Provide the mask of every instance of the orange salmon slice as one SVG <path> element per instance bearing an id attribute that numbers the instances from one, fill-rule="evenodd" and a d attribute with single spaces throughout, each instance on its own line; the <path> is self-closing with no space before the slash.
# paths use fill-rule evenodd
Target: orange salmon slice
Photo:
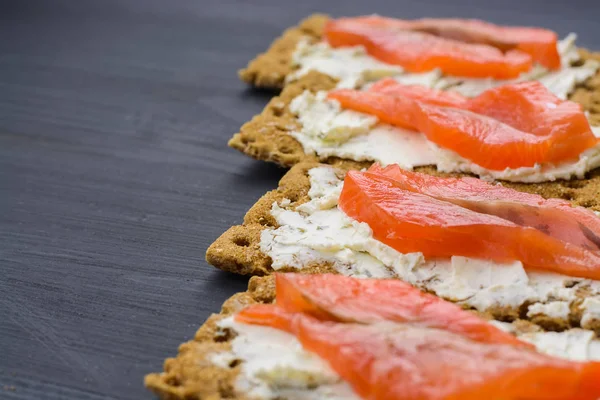
<path id="1" fill-rule="evenodd" d="M 471 43 L 476 43 L 489 45 L 504 51 L 516 49 L 524 52 L 530 55 L 534 61 L 551 70 L 559 69 L 561 65 L 561 59 L 557 47 L 558 37 L 556 33 L 547 29 L 532 27 L 501 26 L 477 19 L 446 19 L 426 18 L 414 20 L 403 20 L 376 16 L 355 17 L 350 20 L 374 26 L 384 26 L 390 29 L 419 31 L 450 39 Z"/>
<path id="2" fill-rule="evenodd" d="M 350 217 L 370 226 L 376 239 L 403 253 L 422 252 L 426 258 L 461 256 L 504 262 L 520 260 L 527 269 L 543 270 L 581 278 L 600 279 L 600 253 L 583 248 L 559 239 L 530 226 L 520 225 L 492 214 L 480 213 L 450 202 L 440 200 L 423 194 L 402 189 L 397 181 L 386 176 L 365 172 L 350 171 L 346 176 L 338 206 Z"/>
<path id="3" fill-rule="evenodd" d="M 388 24 L 380 24 L 366 23 L 359 19 L 344 18 L 330 21 L 325 25 L 324 36 L 329 44 L 334 47 L 363 45 L 370 55 L 384 62 L 401 66 L 410 72 L 419 73 L 439 69 L 445 74 L 459 76 L 479 78 L 512 79 L 531 69 L 532 63 L 531 56 L 523 51 L 514 49 L 503 52 L 497 48 L 484 44 L 468 43 L 416 31 L 398 29 Z"/>
<path id="4" fill-rule="evenodd" d="M 278 273 L 276 277 L 276 293 L 277 305 L 290 312 L 303 312 L 321 320 L 328 320 L 342 322 L 353 322 L 366 324 L 384 321 L 405 322 L 427 327 L 447 330 L 475 341 L 486 343 L 501 343 L 529 347 L 533 346 L 519 340 L 514 336 L 499 329 L 473 314 L 456 305 L 424 292 L 400 280 L 366 279 L 358 279 L 330 274 L 309 275 L 288 273 L 284 274 Z"/>
<path id="5" fill-rule="evenodd" d="M 600 363 L 591 362 L 581 363 L 558 359 L 516 346 L 476 342 L 447 331 L 413 325 L 386 322 L 366 325 L 362 324 L 322 321 L 307 314 L 288 312 L 277 305 L 253 305 L 241 311 L 235 318 L 240 322 L 267 326 L 286 331 L 296 336 L 304 348 L 325 360 L 340 377 L 350 384 L 354 391 L 364 399 L 381 400 L 478 400 L 485 399 L 508 400 L 594 400 L 600 398 Z"/>
<path id="6" fill-rule="evenodd" d="M 532 167 L 536 164 L 547 163 L 558 163 L 575 159 L 584 151 L 598 144 L 598 140 L 593 134 L 588 120 L 579 104 L 559 99 L 540 83 L 536 81 L 509 84 L 491 89 L 472 99 L 467 99 L 455 93 L 451 94 L 428 88 L 402 85 L 390 79 L 373 86 L 367 91 L 341 89 L 330 92 L 327 97 L 338 101 L 345 108 L 377 116 L 382 121 L 402 128 L 420 131 L 431 141 L 443 148 L 451 150 L 480 166 L 492 170 L 502 170 L 509 168 Z"/>
<path id="7" fill-rule="evenodd" d="M 568 243 L 590 250 L 600 250 L 600 219 L 593 211 L 580 207 L 574 206 L 567 201 L 558 199 L 545 199 L 538 195 L 525 193 L 501 186 L 487 183 L 478 179 L 466 177 L 460 178 L 442 178 L 420 173 L 404 170 L 397 165 L 391 165 L 383 168 L 376 163 L 367 171 L 374 174 L 386 176 L 394 180 L 394 184 L 401 189 L 419 193 L 466 208 L 479 213 L 493 215 L 512 222 L 518 225 L 537 229 L 548 235 Z"/>
<path id="8" fill-rule="evenodd" d="M 368 89 L 369 92 L 378 93 L 394 96 L 408 98 L 417 101 L 440 106 L 459 108 L 463 108 L 467 107 L 468 98 L 458 93 L 450 91 L 443 91 L 431 89 L 420 85 L 405 85 L 401 84 L 392 78 L 384 78 L 371 85 Z"/>

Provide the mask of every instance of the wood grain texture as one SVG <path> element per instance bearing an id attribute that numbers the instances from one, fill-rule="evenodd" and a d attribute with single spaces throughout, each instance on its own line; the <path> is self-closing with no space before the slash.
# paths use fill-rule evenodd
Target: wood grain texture
<path id="1" fill-rule="evenodd" d="M 175 354 L 178 344 L 189 339 L 203 320 L 234 292 L 246 289 L 246 280 L 212 270 L 204 261 L 205 248 L 228 227 L 241 222 L 243 214 L 265 191 L 274 188 L 283 171 L 273 166 L 250 160 L 226 146 L 227 139 L 264 106 L 271 94 L 247 90 L 235 73 L 282 31 L 310 13 L 320 11 L 337 15 L 375 12 L 401 16 L 459 16 L 487 18 L 497 22 L 548 26 L 562 34 L 577 29 L 582 46 L 600 49 L 599 3 L 590 1 L 511 0 L 502 2 L 461 0 L 420 0 L 355 2 L 310 0 L 299 2 L 265 1 L 61 0 L 0 0 L 0 399 L 128 399 L 151 398 L 142 385 L 143 374 L 160 370 L 164 357 Z"/>

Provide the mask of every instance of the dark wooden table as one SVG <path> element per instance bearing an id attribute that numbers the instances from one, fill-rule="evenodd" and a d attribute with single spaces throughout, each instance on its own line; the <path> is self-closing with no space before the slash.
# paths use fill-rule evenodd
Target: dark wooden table
<path id="1" fill-rule="evenodd" d="M 143 374 L 162 369 L 163 358 L 175 354 L 178 344 L 191 338 L 202 321 L 230 295 L 245 288 L 246 279 L 214 271 L 204 261 L 205 248 L 230 225 L 240 223 L 244 213 L 264 191 L 274 188 L 283 171 L 273 166 L 255 162 L 226 147 L 227 139 L 268 101 L 271 94 L 249 90 L 237 80 L 235 72 L 283 30 L 311 12 L 324 11 L 339 15 L 375 12 L 406 17 L 433 16 L 483 17 L 501 23 L 544 25 L 563 34 L 576 29 L 582 46 L 600 48 L 600 5 L 593 1 L 534 0 L 486 1 L 458 0 L 366 1 L 355 4 L 345 1 L 197 1 L 151 0 L 0 1 L 0 399 L 127 399 L 152 398 L 142 387 Z"/>

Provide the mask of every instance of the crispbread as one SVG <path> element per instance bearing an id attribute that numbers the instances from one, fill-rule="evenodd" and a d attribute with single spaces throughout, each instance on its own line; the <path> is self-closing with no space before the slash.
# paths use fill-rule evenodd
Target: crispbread
<path id="1" fill-rule="evenodd" d="M 235 134 L 229 142 L 229 146 L 238 150 L 256 159 L 272 162 L 287 168 L 304 161 L 319 161 L 330 164 L 335 164 L 340 161 L 335 157 L 319 160 L 316 155 L 305 153 L 301 144 L 289 134 L 300 127 L 295 115 L 288 109 L 292 100 L 306 90 L 313 92 L 334 89 L 337 79 L 316 71 L 312 71 L 298 79 L 286 84 L 280 95 L 273 98 L 261 113 L 242 126 L 239 133 Z M 248 67 L 240 73 L 244 80 L 251 82 L 261 81 L 262 86 L 266 85 L 267 77 L 271 72 L 277 76 L 278 87 L 283 85 L 285 75 L 293 71 L 291 56 L 294 49 L 304 32 L 311 41 L 318 40 L 321 34 L 321 28 L 328 17 L 321 15 L 315 15 L 302 22 L 298 27 L 289 29 L 280 39 L 276 40 L 269 50 L 252 61 Z M 600 70 L 595 76 L 589 79 L 577 88 L 571 96 L 571 100 L 579 102 L 589 114 L 591 125 L 600 125 Z M 600 53 L 593 53 L 581 48 L 580 52 L 582 59 L 594 58 L 600 61 Z M 537 185 L 516 185 L 522 190 L 536 192 Z M 587 181 L 572 181 L 574 186 L 587 186 Z M 597 176 L 600 172 L 594 171 L 590 176 Z M 594 195 L 599 193 L 595 190 Z"/>
<path id="2" fill-rule="evenodd" d="M 218 366 L 211 361 L 211 356 L 231 349 L 231 341 L 235 336 L 230 332 L 217 331 L 217 323 L 227 317 L 250 305 L 260 303 L 272 303 L 275 298 L 275 288 L 274 276 L 252 277 L 249 282 L 248 291 L 235 294 L 224 303 L 219 314 L 212 314 L 195 334 L 194 339 L 180 345 L 177 357 L 165 359 L 164 372 L 147 374 L 144 381 L 146 387 L 151 390 L 164 400 L 218 400 L 222 399 L 237 400 L 243 400 L 247 399 L 246 395 L 235 390 L 235 381 L 240 373 L 241 365 L 239 360 L 233 360 L 228 367 Z M 513 321 L 513 327 L 517 333 L 535 332 L 540 331 L 539 327 L 526 321 Z M 477 313 L 480 317 L 490 319 L 489 315 Z"/>

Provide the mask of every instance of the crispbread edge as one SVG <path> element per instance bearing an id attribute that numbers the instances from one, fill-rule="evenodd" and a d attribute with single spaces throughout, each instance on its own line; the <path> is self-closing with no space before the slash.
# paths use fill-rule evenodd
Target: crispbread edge
<path id="1" fill-rule="evenodd" d="M 269 48 L 265 53 L 260 54 L 249 63 L 246 68 L 242 69 L 238 72 L 240 79 L 249 84 L 256 87 L 272 89 L 282 89 L 285 85 L 285 78 L 294 68 L 292 64 L 292 56 L 298 44 L 301 40 L 307 40 L 310 42 L 316 42 L 321 38 L 324 26 L 330 16 L 323 14 L 313 14 L 299 23 L 299 24 L 286 30 L 279 38 L 275 39 Z"/>
<path id="2" fill-rule="evenodd" d="M 274 201 L 279 203 L 286 198 L 292 202 L 286 208 L 293 209 L 309 200 L 308 193 L 310 186 L 308 171 L 313 168 L 325 165 L 312 161 L 298 163 L 286 173 L 279 183 L 278 188 L 265 194 L 257 202 L 246 214 L 242 225 L 231 227 L 224 233 L 207 249 L 206 258 L 208 263 L 222 270 L 244 275 L 256 275 L 261 276 L 270 274 L 274 271 L 271 267 L 272 259 L 260 251 L 260 239 L 261 231 L 266 228 L 277 228 L 277 223 L 270 212 Z M 349 169 L 361 169 L 364 165 L 350 161 L 339 161 L 336 167 L 341 178 Z M 324 263 L 309 265 L 308 268 L 331 271 L 331 267 Z"/>

